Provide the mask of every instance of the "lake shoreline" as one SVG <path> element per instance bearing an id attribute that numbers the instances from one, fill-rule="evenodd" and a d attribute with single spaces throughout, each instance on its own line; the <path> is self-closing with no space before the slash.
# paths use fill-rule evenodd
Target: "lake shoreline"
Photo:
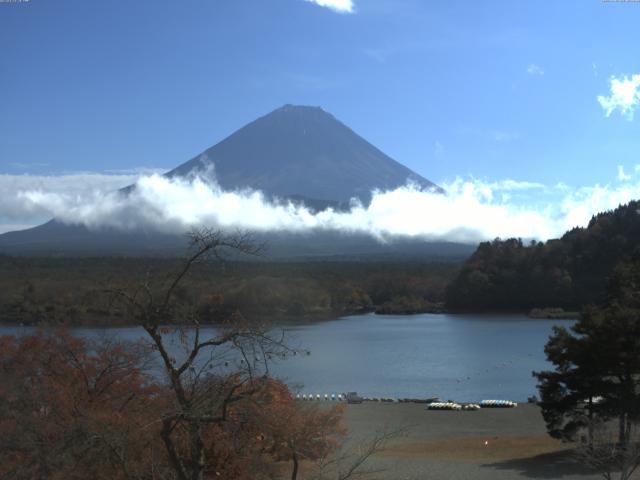
<path id="1" fill-rule="evenodd" d="M 575 320 L 580 318 L 580 312 L 574 311 L 565 311 L 559 312 L 554 308 L 537 308 L 530 310 L 448 310 L 441 304 L 434 304 L 433 308 L 411 310 L 383 308 L 382 306 L 364 310 L 322 312 L 297 315 L 288 315 L 276 314 L 263 316 L 260 321 L 263 325 L 288 327 L 309 325 L 329 321 L 335 321 L 345 317 L 370 315 L 407 317 L 424 314 L 437 315 L 486 315 L 507 316 L 511 315 L 526 316 L 531 319 L 554 320 Z M 49 319 L 42 319 L 35 321 L 27 321 L 23 318 L 19 319 L 16 315 L 0 312 L 0 327 L 18 327 L 22 326 L 50 328 L 123 328 L 140 326 L 136 323 L 123 321 L 121 317 L 96 317 L 91 320 L 79 322 L 56 322 Z M 223 322 L 206 322 L 202 321 L 200 326 L 217 327 Z M 180 324 L 170 324 L 175 327 Z"/>

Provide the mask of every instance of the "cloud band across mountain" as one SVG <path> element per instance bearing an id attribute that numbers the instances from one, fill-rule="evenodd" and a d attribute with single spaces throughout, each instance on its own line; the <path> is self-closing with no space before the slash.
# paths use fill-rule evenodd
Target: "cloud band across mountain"
<path id="1" fill-rule="evenodd" d="M 458 179 L 445 185 L 446 195 L 421 188 L 410 184 L 393 190 L 373 192 L 371 202 L 367 206 L 355 200 L 347 211 L 328 209 L 316 212 L 302 205 L 283 200 L 277 201 L 269 200 L 261 191 L 249 190 L 224 191 L 216 182 L 196 177 L 189 179 L 151 175 L 138 178 L 135 189 L 127 194 L 95 188 L 72 192 L 49 189 L 41 178 L 39 187 L 23 188 L 10 186 L 12 176 L 4 175 L 0 181 L 6 183 L 0 209 L 0 218 L 11 218 L 14 223 L 27 223 L 30 217 L 49 216 L 68 224 L 86 226 L 91 229 L 113 228 L 126 231 L 142 230 L 166 233 L 182 233 L 198 226 L 245 229 L 262 232 L 281 231 L 306 233 L 321 230 L 368 234 L 382 241 L 389 241 L 398 236 L 471 243 L 497 237 L 514 237 L 545 239 L 557 237 L 570 228 L 587 224 L 592 215 L 640 197 L 640 182 L 629 181 L 613 186 L 597 186 L 568 192 L 564 186 L 548 187 L 537 183 L 512 181 L 492 182 Z M 541 192 L 547 196 L 548 202 L 540 202 Z"/>

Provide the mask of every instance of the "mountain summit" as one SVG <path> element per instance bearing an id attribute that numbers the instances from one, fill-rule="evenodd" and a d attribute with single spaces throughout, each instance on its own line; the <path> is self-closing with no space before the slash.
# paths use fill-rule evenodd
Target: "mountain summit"
<path id="1" fill-rule="evenodd" d="M 213 167 L 216 179 L 223 189 L 230 190 L 249 188 L 262 191 L 269 196 L 292 197 L 332 202 L 348 202 L 353 196 L 367 202 L 373 189 L 387 190 L 399 187 L 410 181 L 424 188 L 439 188 L 431 182 L 391 158 L 372 145 L 326 111 L 319 107 L 285 105 L 245 126 L 201 154 L 169 172 L 168 176 L 184 176 Z"/>

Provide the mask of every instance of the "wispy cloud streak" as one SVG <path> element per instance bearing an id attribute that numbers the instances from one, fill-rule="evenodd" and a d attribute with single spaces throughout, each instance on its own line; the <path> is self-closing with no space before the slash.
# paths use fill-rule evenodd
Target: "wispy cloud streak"
<path id="1" fill-rule="evenodd" d="M 314 3 L 322 7 L 326 7 L 339 13 L 355 13 L 355 5 L 353 0 L 304 0 L 308 2 Z"/>
<path id="2" fill-rule="evenodd" d="M 543 69 L 539 66 L 535 64 L 530 64 L 527 69 L 527 72 L 529 75 L 544 76 L 545 73 Z"/>

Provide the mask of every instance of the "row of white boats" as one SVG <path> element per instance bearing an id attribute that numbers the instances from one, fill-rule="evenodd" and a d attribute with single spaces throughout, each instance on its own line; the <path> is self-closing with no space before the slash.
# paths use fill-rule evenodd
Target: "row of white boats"
<path id="1" fill-rule="evenodd" d="M 508 400 L 484 400 L 479 403 L 470 403 L 462 404 L 455 402 L 433 402 L 429 404 L 427 408 L 431 410 L 479 410 L 482 408 L 513 408 L 517 407 L 518 403 Z"/>
<path id="2" fill-rule="evenodd" d="M 300 394 L 296 395 L 296 400 L 313 401 L 344 401 L 346 400 L 345 395 L 341 394 L 329 394 L 331 395 L 326 394 L 322 395 L 318 394 L 314 395 L 315 394 Z"/>
<path id="3" fill-rule="evenodd" d="M 436 399 L 432 399 L 424 400 L 414 399 L 412 403 L 426 403 L 429 410 L 479 410 L 482 408 L 514 408 L 518 406 L 518 403 L 510 400 L 503 400 L 495 399 L 483 400 L 478 403 L 459 403 L 451 401 L 443 402 Z M 372 402 L 407 402 L 407 399 L 397 399 L 385 397 L 359 397 L 354 391 L 347 394 L 300 394 L 296 395 L 296 400 L 307 401 L 333 401 L 353 403 Z"/>

